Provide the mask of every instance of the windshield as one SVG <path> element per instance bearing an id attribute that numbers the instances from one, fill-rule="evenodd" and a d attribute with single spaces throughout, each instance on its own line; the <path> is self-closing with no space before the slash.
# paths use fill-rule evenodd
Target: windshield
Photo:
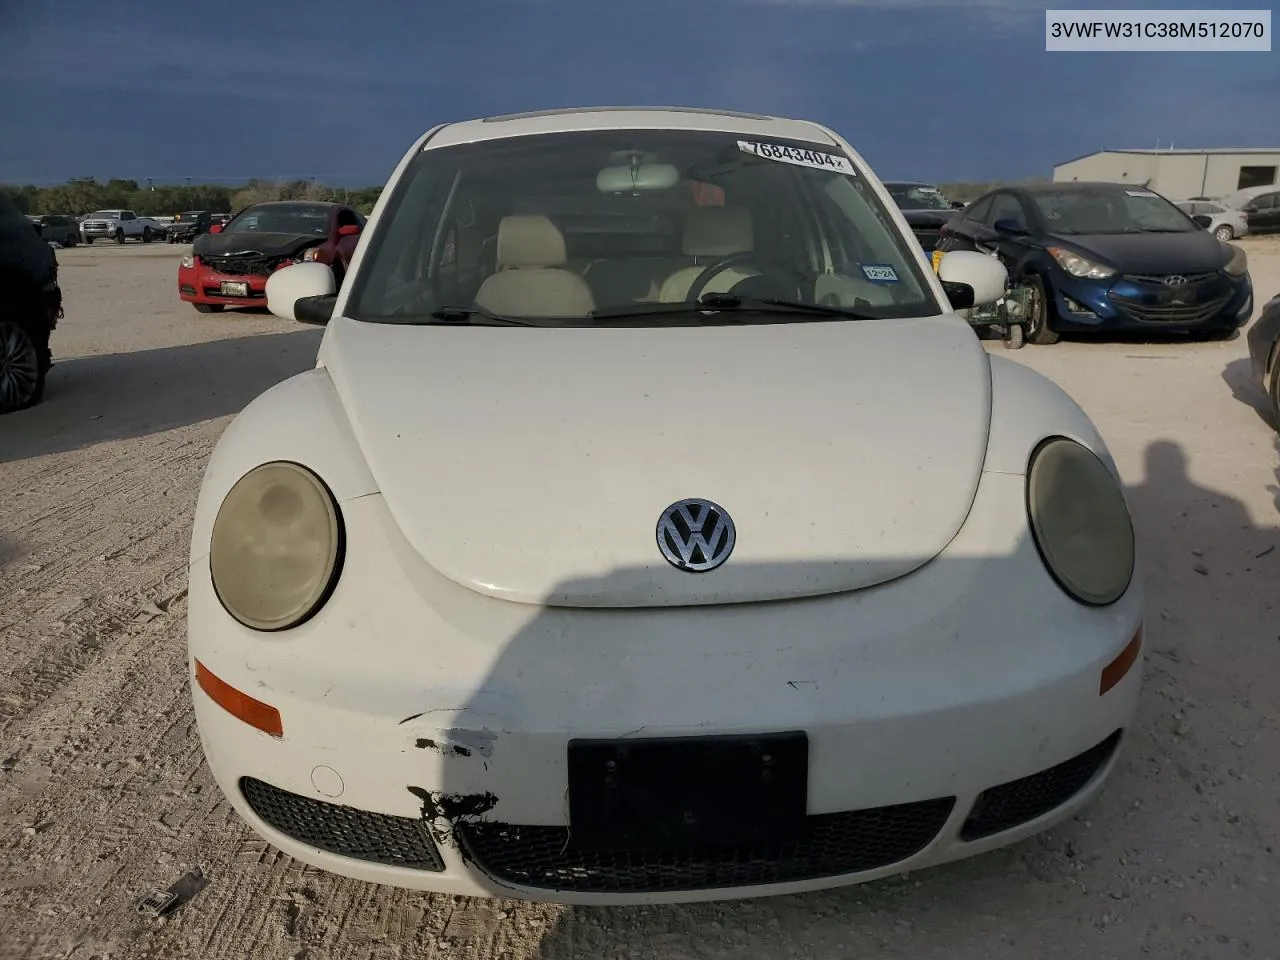
<path id="1" fill-rule="evenodd" d="M 951 203 L 936 186 L 920 184 L 888 184 L 886 185 L 896 204 L 903 210 L 930 209 L 951 209 Z"/>
<path id="2" fill-rule="evenodd" d="M 98 218 L 113 219 L 118 218 L 121 212 L 118 210 L 101 210 L 89 215 L 92 217 Z"/>
<path id="3" fill-rule="evenodd" d="M 594 325 L 596 318 L 636 316 L 638 325 L 768 322 L 770 317 L 701 313 L 693 301 L 718 293 L 848 309 L 870 317 L 930 316 L 942 313 L 924 277 L 915 248 L 897 233 L 882 205 L 849 159 L 831 146 L 792 142 L 757 143 L 727 132 L 636 130 L 573 132 L 517 137 L 422 151 L 398 183 L 371 237 L 344 312 L 357 319 L 382 322 L 426 322 L 435 312 L 475 310 L 536 325 Z M 786 317 L 789 322 L 837 319 L 819 310 Z"/>
<path id="4" fill-rule="evenodd" d="M 330 212 L 328 207 L 304 204 L 274 204 L 269 206 L 250 207 L 231 220 L 223 229 L 224 234 L 256 232 L 263 232 L 322 236 L 327 235 Z"/>
<path id="5" fill-rule="evenodd" d="M 1049 232 L 1056 234 L 1110 234 L 1152 232 L 1198 232 L 1201 228 L 1175 205 L 1152 191 L 1139 188 L 1118 188 L 1112 189 L 1094 189 L 1032 193 L 1034 201 L 1047 222 Z"/>

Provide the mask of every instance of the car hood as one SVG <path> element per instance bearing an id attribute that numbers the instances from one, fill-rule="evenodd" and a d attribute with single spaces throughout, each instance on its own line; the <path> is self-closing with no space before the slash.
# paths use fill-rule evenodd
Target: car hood
<path id="1" fill-rule="evenodd" d="M 988 357 L 965 322 L 952 315 L 928 319 L 635 329 L 447 327 L 365 323 L 338 317 L 329 325 L 320 353 L 387 506 L 408 543 L 438 572 L 477 592 L 515 601 L 567 606 L 626 607 L 775 600 L 858 589 L 906 575 L 943 551 L 969 513 L 982 469 L 991 408 Z M 669 505 L 686 498 L 706 498 L 724 507 L 736 526 L 736 544 L 728 561 L 710 573 L 690 574 L 667 564 L 657 545 L 658 518 Z"/>
<path id="2" fill-rule="evenodd" d="M 1207 230 L 1197 230 L 1184 233 L 1151 233 L 1072 235 L 1051 236 L 1048 242 L 1076 248 L 1086 255 L 1093 254 L 1124 274 L 1164 274 L 1210 272 L 1222 268 L 1230 259 L 1230 251 Z"/>
<path id="3" fill-rule="evenodd" d="M 231 256 L 243 254 L 267 256 L 290 256 L 307 247 L 322 243 L 324 239 L 313 234 L 300 234 L 257 232 L 231 233 L 220 233 L 216 234 L 206 233 L 197 238 L 193 247 L 193 254 L 201 256 Z"/>

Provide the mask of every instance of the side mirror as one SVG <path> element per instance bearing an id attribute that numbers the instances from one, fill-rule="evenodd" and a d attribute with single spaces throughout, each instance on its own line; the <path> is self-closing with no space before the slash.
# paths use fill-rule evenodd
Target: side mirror
<path id="1" fill-rule="evenodd" d="M 1004 296 L 1008 277 L 1006 268 L 996 258 L 973 251 L 956 250 L 945 253 L 940 260 L 938 275 L 953 308 L 958 310 L 993 303 Z"/>
<path id="2" fill-rule="evenodd" d="M 1212 224 L 1212 219 L 1209 215 L 1200 214 L 1192 216 L 1192 220 L 1203 229 L 1209 229 Z"/>
<path id="3" fill-rule="evenodd" d="M 222 232 L 222 224 L 212 224 L 209 229 L 209 232 L 215 234 Z"/>
<path id="4" fill-rule="evenodd" d="M 998 233 L 1010 235 L 1024 235 L 1028 232 L 1025 227 L 1013 220 L 1009 219 L 1001 219 L 994 222 L 993 227 Z"/>
<path id="5" fill-rule="evenodd" d="M 340 226 L 338 232 L 338 236 L 355 236 L 360 234 L 361 230 L 360 225 L 351 224 Z"/>
<path id="6" fill-rule="evenodd" d="M 1241 211 L 1247 214 L 1252 214 L 1258 212 L 1258 207 L 1251 203 L 1242 207 Z"/>
<path id="7" fill-rule="evenodd" d="M 963 201 L 951 201 L 950 205 L 952 209 L 956 209 L 959 210 L 964 209 L 967 205 L 967 203 Z"/>
<path id="8" fill-rule="evenodd" d="M 267 307 L 271 313 L 284 319 L 310 323 L 327 323 L 331 316 L 337 290 L 334 274 L 328 265 L 314 262 L 304 262 L 287 266 L 276 271 L 269 276 L 266 285 Z M 314 300 L 330 298 L 327 314 Z"/>

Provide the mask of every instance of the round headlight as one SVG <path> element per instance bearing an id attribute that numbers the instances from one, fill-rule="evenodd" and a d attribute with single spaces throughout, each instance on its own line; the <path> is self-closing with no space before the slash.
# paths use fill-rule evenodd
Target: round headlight
<path id="1" fill-rule="evenodd" d="M 240 479 L 227 494 L 214 521 L 210 550 L 210 564 L 214 590 L 227 612 L 245 626 L 262 631 L 286 630 L 310 617 L 328 597 L 340 570 L 343 546 L 343 529 L 337 506 L 326 485 L 310 471 L 291 462 L 273 462 L 257 467 Z"/>
<path id="2" fill-rule="evenodd" d="M 1028 511 L 1034 539 L 1049 573 L 1068 594 L 1082 603 L 1098 606 L 1112 604 L 1125 593 L 1133 577 L 1135 565 L 1135 540 L 1132 522 L 1121 487 L 1101 459 L 1082 444 L 1063 438 L 1053 438 L 1043 443 L 1032 456 L 1028 479 Z"/>

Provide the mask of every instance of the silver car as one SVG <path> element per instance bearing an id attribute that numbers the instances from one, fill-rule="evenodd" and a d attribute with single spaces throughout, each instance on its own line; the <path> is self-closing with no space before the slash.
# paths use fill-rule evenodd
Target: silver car
<path id="1" fill-rule="evenodd" d="M 1211 222 L 1206 226 L 1220 241 L 1228 241 L 1247 235 L 1249 231 L 1247 215 L 1239 210 L 1231 208 L 1217 201 L 1197 200 L 1176 201 L 1176 205 L 1189 216 L 1208 216 Z"/>

